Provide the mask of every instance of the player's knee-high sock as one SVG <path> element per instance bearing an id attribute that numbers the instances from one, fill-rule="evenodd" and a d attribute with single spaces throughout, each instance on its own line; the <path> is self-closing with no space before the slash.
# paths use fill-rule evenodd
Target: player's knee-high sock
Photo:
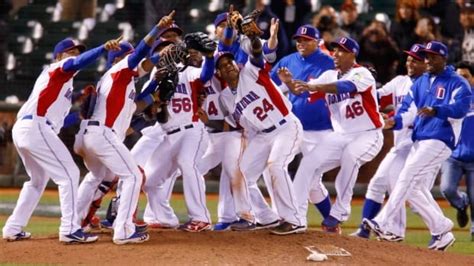
<path id="1" fill-rule="evenodd" d="M 318 203 L 314 204 L 315 206 L 321 214 L 322 215 L 324 219 L 328 217 L 330 213 L 331 209 L 331 202 L 329 196 L 327 196 L 324 200 Z"/>
<path id="2" fill-rule="evenodd" d="M 382 204 L 370 199 L 366 198 L 364 202 L 362 213 L 362 219 L 366 218 L 369 219 L 373 219 L 379 212 L 381 210 Z M 366 230 L 362 224 L 361 223 L 360 228 L 362 230 Z"/>

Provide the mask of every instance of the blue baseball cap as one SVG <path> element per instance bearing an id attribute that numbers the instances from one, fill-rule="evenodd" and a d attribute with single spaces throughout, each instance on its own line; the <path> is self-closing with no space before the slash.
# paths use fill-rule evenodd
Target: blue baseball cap
<path id="1" fill-rule="evenodd" d="M 405 50 L 403 52 L 408 55 L 411 56 L 417 60 L 424 61 L 424 60 L 426 56 L 425 50 L 425 46 L 424 46 L 420 44 L 413 44 L 410 49 L 409 51 Z"/>
<path id="2" fill-rule="evenodd" d="M 428 53 L 439 55 L 446 58 L 448 57 L 448 50 L 447 46 L 440 42 L 436 41 L 430 41 L 426 46 L 424 50 L 427 54 Z"/>
<path id="3" fill-rule="evenodd" d="M 218 14 L 214 21 L 214 26 L 216 27 L 223 22 L 227 20 L 228 14 L 228 12 L 226 12 Z"/>
<path id="4" fill-rule="evenodd" d="M 342 38 L 338 38 L 335 42 L 331 42 L 331 46 L 334 47 L 340 47 L 346 51 L 350 53 L 354 53 L 357 56 L 359 52 L 360 48 L 358 43 L 354 40 L 352 38 L 346 37 L 340 37 Z"/>
<path id="5" fill-rule="evenodd" d="M 220 52 L 216 53 L 215 57 L 214 55 L 215 66 L 217 69 L 218 63 L 223 57 L 227 57 L 233 60 L 235 59 L 234 55 L 232 53 L 225 51 L 224 52 Z"/>
<path id="6" fill-rule="evenodd" d="M 320 34 L 317 28 L 313 27 L 312 25 L 306 24 L 307 25 L 300 26 L 297 30 L 297 31 L 292 37 L 292 39 L 297 39 L 295 38 L 301 37 L 309 39 L 316 40 L 320 39 Z"/>
<path id="7" fill-rule="evenodd" d="M 112 64 L 117 57 L 120 57 L 125 55 L 134 51 L 134 47 L 128 42 L 127 41 L 123 41 L 119 44 L 120 50 L 116 51 L 112 51 L 114 50 L 108 52 L 108 55 L 106 67 L 107 69 L 111 67 L 113 65 Z"/>
<path id="8" fill-rule="evenodd" d="M 173 23 L 172 25 L 159 31 L 158 36 L 159 37 L 160 37 L 165 33 L 169 31 L 173 31 L 177 33 L 180 37 L 181 36 L 183 35 L 183 31 L 178 25 Z"/>
<path id="9" fill-rule="evenodd" d="M 151 50 L 150 51 L 150 56 L 152 56 L 159 48 L 167 46 L 170 44 L 175 43 L 169 40 L 165 40 L 159 39 L 154 42 Z"/>
<path id="10" fill-rule="evenodd" d="M 62 53 L 72 49 L 77 48 L 81 53 L 85 51 L 86 48 L 85 45 L 79 43 L 71 38 L 66 38 L 55 45 L 53 53 L 53 58 L 55 59 L 59 53 Z"/>

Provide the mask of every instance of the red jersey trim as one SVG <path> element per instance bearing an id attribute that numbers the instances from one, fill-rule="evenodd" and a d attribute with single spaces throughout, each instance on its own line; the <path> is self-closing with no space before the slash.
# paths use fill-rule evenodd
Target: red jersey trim
<path id="1" fill-rule="evenodd" d="M 129 68 L 125 68 L 111 74 L 112 80 L 113 80 L 110 91 L 107 96 L 106 103 L 106 110 L 105 125 L 110 128 L 112 128 L 116 120 L 123 108 L 127 97 L 126 92 L 127 88 L 133 77 L 137 75 L 136 71 L 130 70 Z"/>
<path id="2" fill-rule="evenodd" d="M 38 98 L 37 111 L 37 116 L 45 116 L 47 112 L 50 107 L 57 99 L 61 90 L 65 83 L 71 79 L 75 73 L 74 71 L 70 72 L 65 72 L 59 67 L 54 70 L 50 72 L 48 72 L 49 78 L 48 84 L 46 86 L 40 93 Z"/>
<path id="3" fill-rule="evenodd" d="M 204 85 L 200 79 L 199 78 L 195 80 L 190 82 L 191 92 L 192 107 L 193 113 L 192 121 L 195 122 L 197 122 L 199 120 L 198 111 L 199 106 L 198 102 L 199 96 L 202 92 L 204 88 Z"/>
<path id="4" fill-rule="evenodd" d="M 284 116 L 288 115 L 289 111 L 284 102 L 282 98 L 282 96 L 277 90 L 277 89 L 272 82 L 269 75 L 267 71 L 263 69 L 260 69 L 258 75 L 257 84 L 258 84 L 264 87 L 269 96 L 271 101 L 277 108 L 283 116 Z"/>
<path id="5" fill-rule="evenodd" d="M 360 93 L 362 97 L 362 104 L 370 119 L 376 128 L 378 128 L 382 127 L 382 123 L 380 120 L 380 116 L 377 109 L 377 105 L 375 100 L 371 93 L 373 89 L 371 85 L 368 89 L 363 92 Z"/>

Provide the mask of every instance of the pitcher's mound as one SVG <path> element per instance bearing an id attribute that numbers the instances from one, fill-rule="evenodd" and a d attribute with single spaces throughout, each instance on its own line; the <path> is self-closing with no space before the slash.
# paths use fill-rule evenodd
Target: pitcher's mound
<path id="1" fill-rule="evenodd" d="M 35 238 L 26 241 L 10 242 L 2 241 L 0 245 L 0 263 L 33 263 L 44 264 L 48 263 L 73 264 L 88 264 L 140 265 L 147 264 L 185 265 L 198 264 L 221 265 L 225 264 L 240 265 L 288 265 L 309 264 L 306 259 L 310 253 L 305 247 L 313 246 L 319 250 L 333 250 L 340 248 L 348 252 L 351 256 L 329 256 L 326 262 L 311 262 L 320 264 L 395 265 L 472 265 L 474 256 L 461 255 L 427 250 L 426 248 L 417 248 L 408 246 L 402 243 L 391 243 L 360 239 L 347 236 L 330 235 L 317 231 L 310 231 L 305 234 L 285 236 L 275 236 L 266 231 L 242 232 L 213 232 L 191 233 L 176 231 L 152 231 L 148 242 L 141 244 L 119 246 L 112 244 L 110 234 L 100 234 L 100 242 L 84 245 L 68 245 L 60 244 L 57 237 Z"/>

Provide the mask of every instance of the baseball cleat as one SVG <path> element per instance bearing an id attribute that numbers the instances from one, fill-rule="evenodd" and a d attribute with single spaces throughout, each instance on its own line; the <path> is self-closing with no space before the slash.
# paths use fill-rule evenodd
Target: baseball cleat
<path id="1" fill-rule="evenodd" d="M 29 232 L 21 231 L 21 232 L 11 236 L 3 236 L 3 239 L 9 242 L 24 240 L 32 238 L 31 237 L 31 233 Z"/>
<path id="2" fill-rule="evenodd" d="M 101 221 L 100 224 L 101 228 L 106 229 L 113 230 L 113 222 L 108 221 L 110 220 L 105 219 Z"/>
<path id="3" fill-rule="evenodd" d="M 246 231 L 255 230 L 256 226 L 256 223 L 249 221 L 248 221 L 244 219 L 240 219 L 240 220 L 230 225 L 230 229 L 234 231 Z"/>
<path id="4" fill-rule="evenodd" d="M 285 235 L 302 233 L 306 232 L 307 229 L 306 226 L 300 226 L 290 223 L 286 222 L 282 222 L 281 224 L 271 230 L 271 233 L 277 235 Z"/>
<path id="5" fill-rule="evenodd" d="M 378 224 L 378 223 L 373 220 L 372 220 L 365 218 L 362 221 L 363 225 L 365 228 L 366 229 L 372 231 L 379 237 L 384 234 L 384 233 Z"/>
<path id="6" fill-rule="evenodd" d="M 349 236 L 362 238 L 367 239 L 371 238 L 370 237 L 370 230 L 363 229 L 359 228 L 358 230 L 350 234 L 349 235 Z"/>
<path id="7" fill-rule="evenodd" d="M 148 225 L 146 223 L 142 223 L 138 224 L 135 223 L 135 228 L 136 232 L 141 233 L 147 233 L 148 231 Z"/>
<path id="8" fill-rule="evenodd" d="M 123 239 L 114 239 L 113 242 L 118 245 L 129 244 L 135 244 L 142 243 L 149 240 L 149 235 L 148 233 L 140 232 L 137 231 L 130 236 L 130 237 Z"/>
<path id="9" fill-rule="evenodd" d="M 209 223 L 201 221 L 192 221 L 192 220 L 186 223 L 181 227 L 180 228 L 185 231 L 190 232 L 197 232 L 208 231 L 212 229 L 212 225 Z"/>
<path id="10" fill-rule="evenodd" d="M 231 229 L 230 226 L 231 224 L 236 223 L 239 221 L 235 221 L 230 223 L 223 222 L 219 222 L 213 226 L 213 231 L 227 231 Z"/>
<path id="11" fill-rule="evenodd" d="M 469 222 L 469 218 L 467 212 L 467 206 L 466 206 L 462 209 L 457 209 L 457 215 L 456 213 L 457 222 L 460 228 L 461 228 L 465 227 L 468 223 Z"/>
<path id="12" fill-rule="evenodd" d="M 455 240 L 454 236 L 451 232 L 447 232 L 439 235 L 434 235 L 430 241 L 428 247 L 429 249 L 434 250 L 444 251 L 454 244 Z"/>
<path id="13" fill-rule="evenodd" d="M 89 234 L 84 232 L 82 229 L 78 229 L 75 233 L 67 235 L 60 235 L 59 240 L 59 241 L 67 244 L 78 243 L 90 243 L 95 242 L 98 240 L 98 236 Z"/>
<path id="14" fill-rule="evenodd" d="M 180 226 L 178 225 L 173 225 L 165 224 L 157 222 L 152 222 L 154 223 L 148 223 L 148 227 L 151 229 L 176 229 Z"/>
<path id="15" fill-rule="evenodd" d="M 381 240 L 391 242 L 400 242 L 404 240 L 404 237 L 396 235 L 390 232 L 384 232 L 384 233 L 378 236 L 378 240 Z"/>
<path id="16" fill-rule="evenodd" d="M 340 235 L 342 234 L 342 230 L 340 226 L 340 221 L 335 218 L 331 216 L 328 216 L 328 217 L 324 219 L 321 225 L 324 232 L 331 233 L 335 233 Z"/>
<path id="17" fill-rule="evenodd" d="M 275 220 L 275 221 L 268 223 L 264 224 L 260 223 L 257 222 L 256 224 L 256 228 L 255 228 L 256 230 L 269 229 L 274 228 L 280 225 L 280 220 Z"/>

